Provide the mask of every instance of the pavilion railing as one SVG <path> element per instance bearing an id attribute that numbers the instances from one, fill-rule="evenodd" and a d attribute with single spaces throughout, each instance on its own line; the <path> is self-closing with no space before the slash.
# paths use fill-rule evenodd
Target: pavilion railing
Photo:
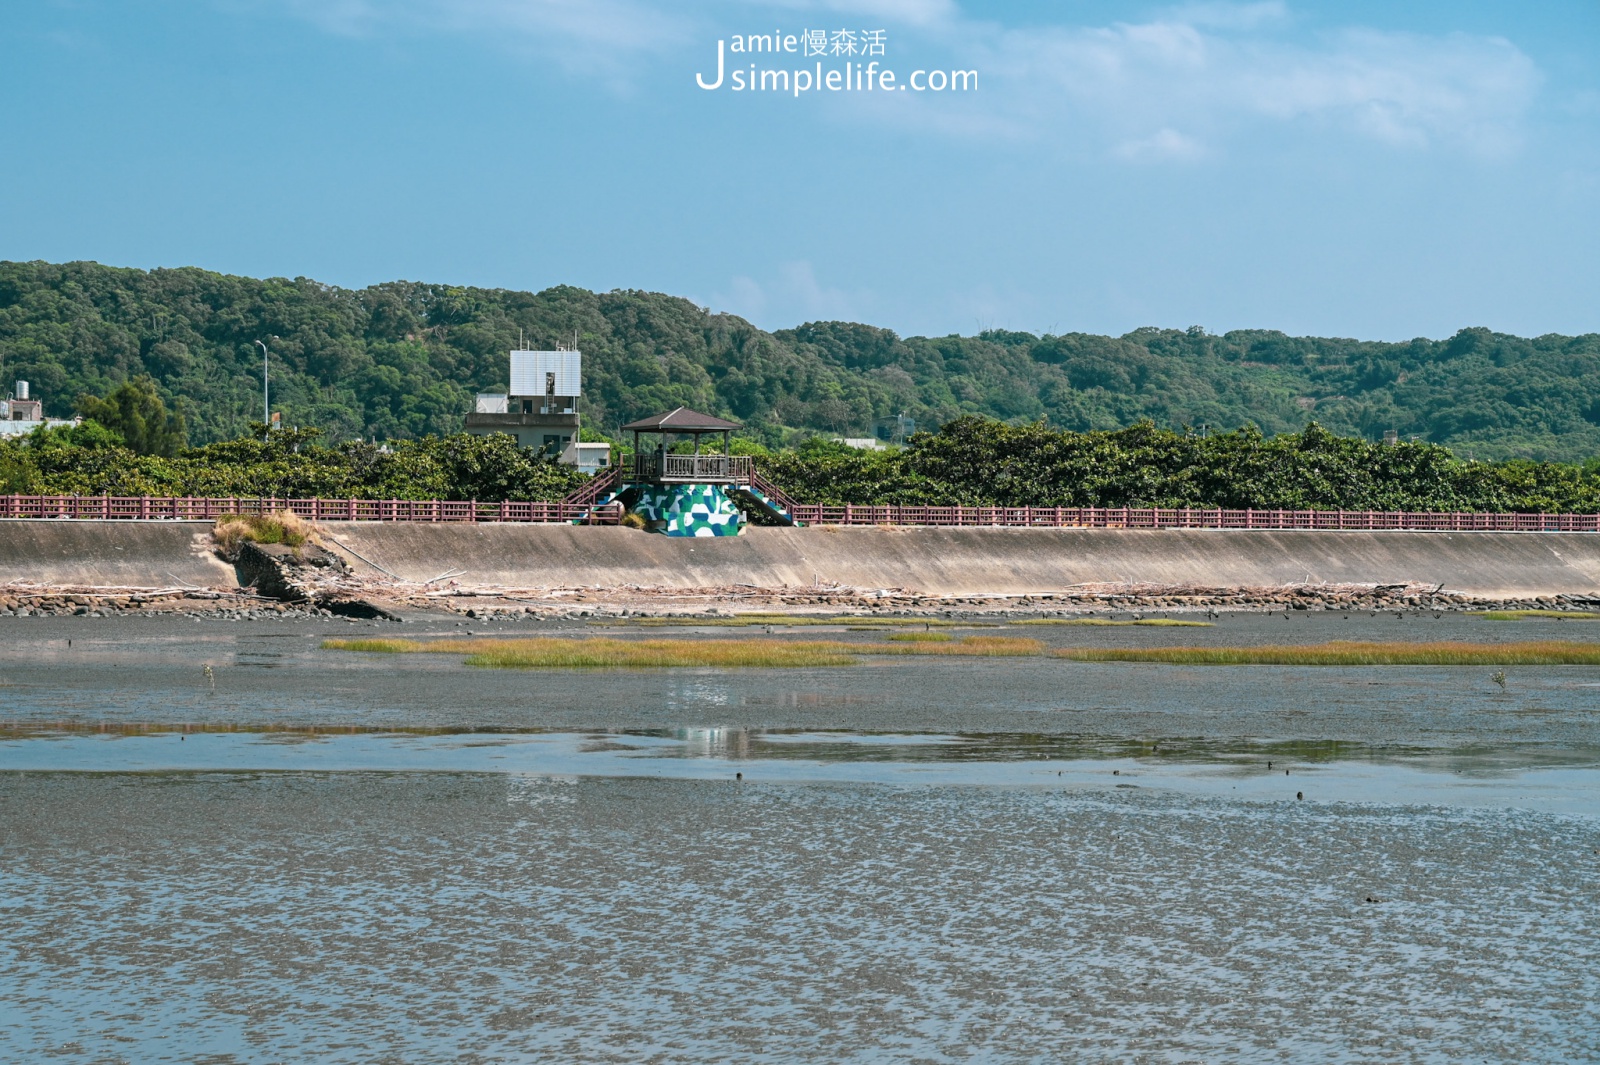
<path id="1" fill-rule="evenodd" d="M 644 452 L 634 456 L 634 470 L 636 479 L 642 481 L 660 481 L 682 483 L 748 483 L 753 467 L 751 457 L 716 454 L 664 454 Z"/>

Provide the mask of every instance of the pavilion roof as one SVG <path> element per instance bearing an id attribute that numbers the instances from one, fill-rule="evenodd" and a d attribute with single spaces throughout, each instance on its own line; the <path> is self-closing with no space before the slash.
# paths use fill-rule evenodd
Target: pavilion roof
<path id="1" fill-rule="evenodd" d="M 671 411 L 643 419 L 621 426 L 621 431 L 679 433 L 720 432 L 742 429 L 741 424 L 697 412 L 684 407 L 679 407 Z"/>

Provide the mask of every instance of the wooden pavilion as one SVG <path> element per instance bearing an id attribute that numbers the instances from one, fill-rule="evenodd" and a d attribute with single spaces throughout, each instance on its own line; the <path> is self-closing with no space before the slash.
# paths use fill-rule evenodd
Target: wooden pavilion
<path id="1" fill-rule="evenodd" d="M 752 473 L 752 463 L 750 457 L 729 455 L 730 432 L 743 428 L 740 424 L 680 407 L 669 412 L 622 425 L 621 430 L 634 433 L 634 458 L 631 472 L 634 483 L 749 485 Z M 672 454 L 667 451 L 668 437 L 693 437 L 694 449 L 693 454 Z M 721 434 L 721 452 L 703 450 L 702 436 Z M 654 449 L 647 449 L 647 442 L 641 443 L 641 434 L 660 436 Z"/>

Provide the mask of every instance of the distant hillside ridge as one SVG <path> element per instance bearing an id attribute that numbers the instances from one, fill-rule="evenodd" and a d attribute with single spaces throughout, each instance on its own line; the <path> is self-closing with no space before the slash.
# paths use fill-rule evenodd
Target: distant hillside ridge
<path id="1" fill-rule="evenodd" d="M 474 393 L 505 388 L 508 349 L 576 343 L 585 355 L 584 408 L 587 425 L 608 432 L 627 421 L 680 405 L 738 419 L 769 446 L 807 434 L 867 436 L 875 420 L 904 413 L 929 430 L 965 414 L 1081 431 L 1125 427 L 1147 419 L 1164 428 L 1231 429 L 1251 423 L 1269 435 L 1301 429 L 1312 420 L 1340 435 L 1379 439 L 1386 432 L 1451 446 L 1461 457 L 1582 461 L 1600 454 L 1600 334 L 1520 338 L 1467 327 L 1448 339 L 1397 343 L 1291 336 L 1268 330 L 1139 329 L 1122 337 L 987 331 L 976 336 L 906 337 L 870 325 L 820 321 L 770 334 L 731 314 L 712 313 L 683 298 L 640 291 L 597 293 L 562 285 L 538 293 L 399 281 L 351 291 L 305 279 L 253 279 L 188 268 L 142 271 L 90 263 L 0 262 L 0 382 L 27 379 L 51 416 L 69 416 L 80 394 L 103 394 L 122 380 L 147 373 L 185 417 L 194 443 L 236 438 L 261 417 L 260 338 L 271 350 L 273 405 L 290 425 L 319 426 L 330 440 L 410 438 L 459 430 Z"/>

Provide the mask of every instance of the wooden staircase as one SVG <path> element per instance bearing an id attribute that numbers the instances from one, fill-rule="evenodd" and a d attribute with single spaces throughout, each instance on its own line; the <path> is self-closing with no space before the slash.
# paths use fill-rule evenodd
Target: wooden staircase
<path id="1" fill-rule="evenodd" d="M 614 492 L 620 483 L 623 466 L 617 465 L 610 468 L 605 472 L 594 477 L 561 501 L 566 504 L 581 505 L 590 505 L 599 502 Z"/>

